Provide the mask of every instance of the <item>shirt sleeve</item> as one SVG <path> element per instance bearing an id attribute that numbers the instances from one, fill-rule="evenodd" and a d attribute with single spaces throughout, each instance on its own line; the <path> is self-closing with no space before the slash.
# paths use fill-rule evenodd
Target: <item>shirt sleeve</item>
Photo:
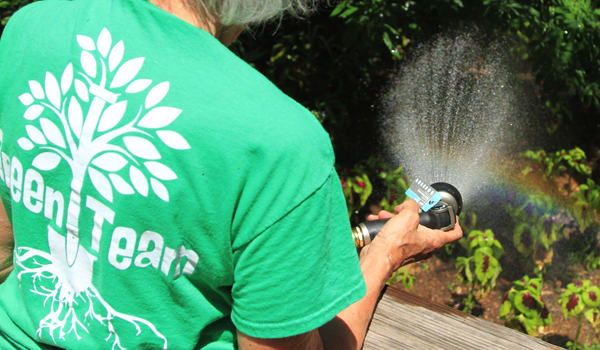
<path id="1" fill-rule="evenodd" d="M 345 201 L 337 174 L 333 168 L 328 178 L 316 191 L 272 225 L 248 243 L 233 252 L 234 262 L 233 308 L 231 318 L 236 327 L 244 333 L 257 338 L 281 338 L 299 334 L 318 328 L 333 318 L 342 310 L 363 297 L 367 291 L 359 265 L 357 253 L 352 240 Z"/>

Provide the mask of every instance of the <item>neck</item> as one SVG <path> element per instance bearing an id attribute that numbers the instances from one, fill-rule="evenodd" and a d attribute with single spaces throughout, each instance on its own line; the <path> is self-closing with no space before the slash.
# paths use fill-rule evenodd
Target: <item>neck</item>
<path id="1" fill-rule="evenodd" d="M 176 16 L 194 26 L 204 30 L 219 40 L 223 45 L 228 46 L 236 39 L 247 25 L 239 25 L 223 26 L 216 17 L 211 14 L 204 8 L 200 9 L 195 0 L 148 0 L 152 3 L 162 9 Z"/>
<path id="2" fill-rule="evenodd" d="M 205 11 L 199 9 L 197 3 L 192 0 L 150 0 L 150 2 L 162 9 L 176 16 L 192 25 L 201 29 L 218 38 L 222 30 L 222 27 L 216 19 Z"/>

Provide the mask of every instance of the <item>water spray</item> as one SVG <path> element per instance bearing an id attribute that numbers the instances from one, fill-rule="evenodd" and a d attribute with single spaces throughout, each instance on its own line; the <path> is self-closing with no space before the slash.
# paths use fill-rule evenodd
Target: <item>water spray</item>
<path id="1" fill-rule="evenodd" d="M 456 225 L 456 215 L 460 214 L 463 205 L 461 193 L 453 186 L 447 183 L 439 182 L 430 186 L 441 195 L 441 199 L 427 211 L 422 211 L 419 213 L 420 219 L 419 223 L 422 225 L 432 229 L 450 230 Z M 352 229 L 352 236 L 357 248 L 362 248 L 370 243 L 389 219 L 381 219 L 379 220 L 367 221 L 360 224 Z"/>

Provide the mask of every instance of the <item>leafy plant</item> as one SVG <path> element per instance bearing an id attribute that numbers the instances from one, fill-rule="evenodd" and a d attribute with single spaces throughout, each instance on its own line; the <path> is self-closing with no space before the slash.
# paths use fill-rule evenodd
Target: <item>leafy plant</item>
<path id="1" fill-rule="evenodd" d="M 577 99 L 588 106 L 600 109 L 600 64 L 597 59 L 600 55 L 600 48 L 597 44 L 600 39 L 600 10 L 596 1 L 588 0 L 559 0 L 537 1 L 511 0 L 484 0 L 485 12 L 488 18 L 493 19 L 517 37 L 522 49 L 515 45 L 516 52 L 532 62 L 538 83 L 542 88 L 543 97 L 548 108 L 560 119 L 566 116 L 572 117 L 570 109 L 571 102 Z M 551 130 L 557 130 L 558 123 Z"/>
<path id="2" fill-rule="evenodd" d="M 498 260 L 502 256 L 504 249 L 498 240 L 494 236 L 493 232 L 489 230 L 484 231 L 474 230 L 469 233 L 467 237 L 462 238 L 460 242 L 468 253 L 466 257 L 457 257 L 455 265 L 458 271 L 458 275 L 462 284 L 470 287 L 468 296 L 463 302 L 463 311 L 469 313 L 472 311 L 476 301 L 486 296 L 496 285 L 496 280 L 502 269 Z"/>
<path id="3" fill-rule="evenodd" d="M 569 284 L 566 291 L 560 296 L 559 303 L 566 319 L 572 317 L 577 316 L 578 323 L 578 327 L 575 340 L 569 344 L 571 350 L 577 350 L 583 316 L 589 321 L 594 328 L 595 332 L 598 332 L 600 324 L 600 311 L 598 308 L 600 305 L 600 288 L 591 284 L 590 280 L 584 280 L 578 282 Z"/>
<path id="4" fill-rule="evenodd" d="M 559 230 L 561 226 L 556 221 L 560 211 L 555 206 L 551 197 L 547 195 L 537 194 L 529 194 L 524 204 L 516 206 L 509 204 L 507 208 L 509 214 L 512 218 L 516 225 L 513 232 L 513 240 L 515 248 L 524 255 L 532 257 L 536 266 L 536 272 L 542 272 L 547 264 L 551 264 L 554 253 L 552 245 L 557 239 Z"/>
<path id="5" fill-rule="evenodd" d="M 585 184 L 581 184 L 579 187 L 579 192 L 573 195 L 573 199 L 575 200 L 573 213 L 580 225 L 584 231 L 588 226 L 593 226 L 597 231 L 599 227 L 600 217 L 600 185 L 596 184 L 591 178 L 588 178 Z"/>
<path id="6" fill-rule="evenodd" d="M 394 273 L 387 282 L 388 285 L 391 285 L 396 284 L 401 282 L 403 285 L 405 289 L 409 290 L 413 288 L 414 282 L 416 280 L 416 276 L 412 275 L 407 271 L 404 269 L 400 269 L 395 272 Z"/>
<path id="7" fill-rule="evenodd" d="M 475 229 L 477 218 L 475 213 L 463 210 L 459 216 L 459 221 L 463 232 L 463 236 L 468 236 L 469 233 Z M 443 250 L 438 251 L 437 256 L 441 258 L 446 262 L 449 258 L 451 256 L 457 252 L 456 248 L 460 245 L 460 242 L 454 242 L 445 245 Z M 465 250 L 469 249 L 465 246 Z"/>
<path id="8" fill-rule="evenodd" d="M 548 154 L 543 150 L 535 151 L 528 150 L 520 154 L 532 163 L 523 169 L 523 175 L 526 175 L 533 171 L 543 171 L 543 179 L 551 179 L 559 175 L 564 174 L 568 174 L 568 181 L 566 185 L 567 194 L 571 194 L 571 180 L 574 174 L 591 175 L 591 168 L 585 164 L 587 158 L 584 151 L 577 147 L 567 151 L 563 149 L 555 152 Z"/>
<path id="9" fill-rule="evenodd" d="M 365 220 L 365 215 L 382 210 L 393 212 L 395 206 L 400 204 L 406 197 L 405 193 L 407 189 L 407 179 L 401 167 L 395 169 L 379 158 L 372 157 L 367 160 L 356 165 L 350 170 L 338 168 L 348 208 L 348 212 L 352 223 L 357 224 Z"/>
<path id="10" fill-rule="evenodd" d="M 381 199 L 379 202 L 379 206 L 382 210 L 386 210 L 392 212 L 394 211 L 394 207 L 402 203 L 406 198 L 405 192 L 408 188 L 408 180 L 403 172 L 403 167 L 399 167 L 394 169 L 389 165 L 380 161 L 372 158 L 368 163 L 371 167 L 378 167 L 377 176 L 379 180 L 380 191 L 382 192 Z"/>
<path id="11" fill-rule="evenodd" d="M 510 290 L 505 293 L 501 306 L 499 315 L 501 319 L 506 320 L 505 326 L 525 332 L 534 337 L 537 333 L 538 327 L 548 326 L 552 324 L 552 318 L 546 306 L 541 297 L 542 287 L 543 282 L 541 278 L 536 278 L 530 279 L 527 275 L 520 280 L 515 281 Z"/>
<path id="12" fill-rule="evenodd" d="M 597 256 L 595 250 L 593 250 L 586 256 L 585 261 L 585 267 L 587 271 L 591 271 L 597 269 L 600 265 L 600 256 Z"/>
<path id="13" fill-rule="evenodd" d="M 360 209 L 365 206 L 367 200 L 372 192 L 372 185 L 367 175 L 363 172 L 357 173 L 352 171 L 352 175 L 348 175 L 340 178 L 348 210 L 349 218 L 358 215 Z"/>

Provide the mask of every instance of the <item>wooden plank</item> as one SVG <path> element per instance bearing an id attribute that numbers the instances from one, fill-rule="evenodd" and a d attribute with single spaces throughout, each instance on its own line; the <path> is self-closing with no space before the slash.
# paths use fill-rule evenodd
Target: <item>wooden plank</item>
<path id="1" fill-rule="evenodd" d="M 483 319 L 477 318 L 447 306 L 404 291 L 389 287 L 379 304 L 375 313 L 368 332 L 363 349 L 368 350 L 412 349 L 417 350 L 454 350 L 477 349 L 536 350 L 563 349 L 538 339 Z"/>

